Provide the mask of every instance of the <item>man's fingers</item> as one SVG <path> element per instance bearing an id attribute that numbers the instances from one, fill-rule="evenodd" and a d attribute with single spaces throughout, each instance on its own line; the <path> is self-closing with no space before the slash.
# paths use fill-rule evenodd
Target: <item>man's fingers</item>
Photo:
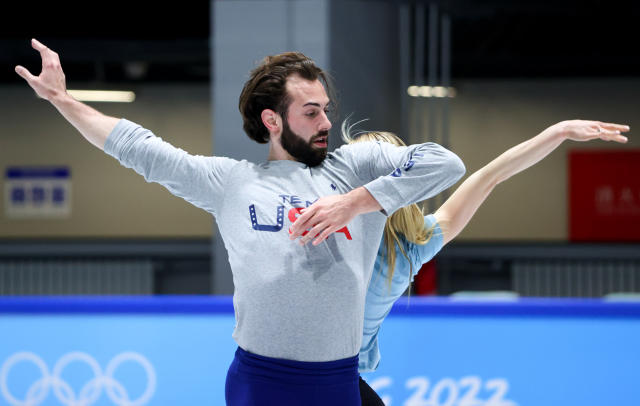
<path id="1" fill-rule="evenodd" d="M 330 228 L 326 228 L 319 236 L 319 237 L 314 240 L 312 244 L 315 246 L 319 244 L 329 237 L 332 231 L 333 232 Z"/>
<path id="2" fill-rule="evenodd" d="M 42 61 L 42 65 L 44 69 L 45 62 L 46 62 L 50 59 L 49 50 L 46 46 L 38 41 L 34 38 L 31 41 L 32 47 L 40 53 Z"/>
<path id="3" fill-rule="evenodd" d="M 292 233 L 290 236 L 291 239 L 294 239 L 302 235 L 306 229 L 310 227 L 309 222 L 313 217 L 314 211 L 307 208 L 304 213 L 299 216 L 292 225 L 291 229 Z"/>
<path id="4" fill-rule="evenodd" d="M 300 242 L 301 242 L 302 246 L 313 239 L 324 230 L 326 229 L 327 225 L 328 224 L 322 223 L 313 226 L 306 235 L 302 237 Z"/>
<path id="5" fill-rule="evenodd" d="M 34 38 L 32 41 L 32 47 L 40 53 L 42 61 L 42 65 L 43 69 L 49 64 L 59 64 L 59 58 L 58 54 L 47 47 L 43 44 L 38 41 Z"/>
<path id="6" fill-rule="evenodd" d="M 34 38 L 31 40 L 31 44 L 33 48 L 41 53 L 47 50 L 48 48 L 43 44 Z"/>
<path id="7" fill-rule="evenodd" d="M 15 67 L 15 72 L 29 83 L 31 83 L 35 78 L 27 69 L 19 65 Z"/>
<path id="8" fill-rule="evenodd" d="M 301 222 L 299 217 L 292 225 L 290 228 L 291 230 L 290 239 L 295 239 L 301 236 L 308 227 L 305 225 L 306 223 L 302 221 Z"/>

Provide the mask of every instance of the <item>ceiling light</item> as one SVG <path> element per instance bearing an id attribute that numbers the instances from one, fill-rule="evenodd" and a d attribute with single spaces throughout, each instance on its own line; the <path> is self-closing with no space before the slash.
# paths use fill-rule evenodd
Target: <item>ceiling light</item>
<path id="1" fill-rule="evenodd" d="M 455 88 L 451 87 L 435 86 L 417 86 L 413 85 L 408 87 L 407 92 L 409 96 L 414 97 L 436 97 L 440 98 L 449 97 L 451 98 L 456 96 L 456 92 Z"/>
<path id="2" fill-rule="evenodd" d="M 413 97 L 417 97 L 419 94 L 419 87 L 417 86 L 409 86 L 407 90 L 408 95 Z"/>
<path id="3" fill-rule="evenodd" d="M 133 91 L 119 91 L 97 90 L 67 90 L 68 93 L 78 101 L 95 102 L 120 102 L 129 103 L 134 101 L 136 96 Z"/>

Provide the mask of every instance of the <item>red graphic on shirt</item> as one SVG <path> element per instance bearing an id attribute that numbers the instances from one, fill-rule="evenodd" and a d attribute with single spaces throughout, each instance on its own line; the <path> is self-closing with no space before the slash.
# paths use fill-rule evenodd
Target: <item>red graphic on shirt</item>
<path id="1" fill-rule="evenodd" d="M 293 208 L 289 210 L 288 217 L 289 219 L 292 223 L 296 221 L 297 217 L 301 212 L 304 208 L 296 207 L 298 208 Z M 352 238 L 347 226 L 344 226 L 344 227 L 340 229 L 335 231 L 335 233 L 343 233 L 346 237 L 348 240 L 352 240 Z M 301 235 L 304 236 L 308 234 L 308 230 Z M 289 234 L 293 233 L 292 232 L 290 228 L 289 230 Z"/>

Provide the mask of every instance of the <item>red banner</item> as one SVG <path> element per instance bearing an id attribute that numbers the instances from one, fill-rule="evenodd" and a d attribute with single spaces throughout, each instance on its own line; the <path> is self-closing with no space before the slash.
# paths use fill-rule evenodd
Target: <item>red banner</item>
<path id="1" fill-rule="evenodd" d="M 640 241 L 640 150 L 581 150 L 569 152 L 569 240 L 574 241 L 616 241 L 621 242 Z"/>

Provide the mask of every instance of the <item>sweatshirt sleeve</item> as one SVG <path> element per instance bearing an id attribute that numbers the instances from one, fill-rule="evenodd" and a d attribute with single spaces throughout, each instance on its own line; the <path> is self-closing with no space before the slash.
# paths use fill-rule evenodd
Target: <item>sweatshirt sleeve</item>
<path id="1" fill-rule="evenodd" d="M 231 168 L 239 162 L 228 158 L 191 155 L 183 150 L 175 147 L 156 136 L 149 130 L 125 119 L 121 119 L 106 140 L 104 151 L 118 160 L 123 166 L 133 169 L 149 182 L 159 183 L 165 187 L 173 194 L 215 215 L 222 202 L 224 185 Z"/>
<path id="2" fill-rule="evenodd" d="M 401 147 L 385 142 L 360 142 L 343 147 L 350 151 L 348 154 L 364 186 L 381 205 L 385 214 L 389 215 L 401 207 L 427 199 L 436 195 L 449 187 L 459 180 L 465 173 L 465 166 L 457 155 L 435 143 L 416 144 L 406 147 Z"/>
<path id="3" fill-rule="evenodd" d="M 432 233 L 428 241 L 424 244 L 407 243 L 405 247 L 407 254 L 410 258 L 414 267 L 414 271 L 410 278 L 412 283 L 415 276 L 422 266 L 424 264 L 430 261 L 443 247 L 443 238 L 442 231 L 434 215 L 430 214 L 424 217 L 424 226 L 426 230 L 433 228 Z"/>

